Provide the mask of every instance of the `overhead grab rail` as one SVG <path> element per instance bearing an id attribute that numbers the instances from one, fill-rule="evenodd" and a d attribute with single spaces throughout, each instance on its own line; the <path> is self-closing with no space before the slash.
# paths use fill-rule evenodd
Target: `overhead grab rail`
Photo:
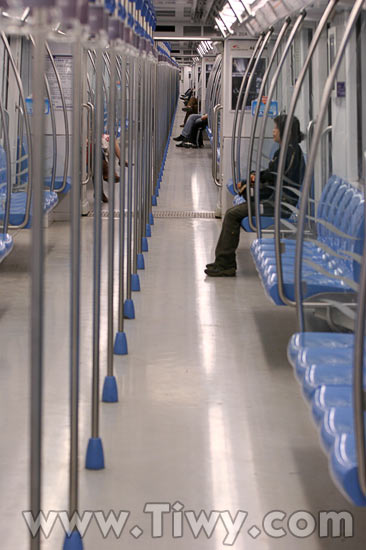
<path id="1" fill-rule="evenodd" d="M 270 88 L 267 95 L 267 102 L 265 106 L 259 139 L 257 157 L 255 183 L 255 205 L 256 225 L 257 237 L 262 238 L 260 203 L 260 183 L 261 161 L 263 152 L 263 148 L 265 136 L 266 123 L 269 117 L 271 102 L 283 67 L 295 37 L 305 17 L 305 13 L 301 12 L 292 28 L 287 41 L 283 50 L 281 58 L 277 66 L 277 68 L 271 82 Z"/>
<path id="2" fill-rule="evenodd" d="M 237 163 L 235 159 L 236 143 L 236 138 L 238 118 L 242 97 L 246 84 L 248 76 L 250 72 L 258 51 L 264 39 L 265 35 L 263 32 L 258 38 L 256 43 L 251 57 L 247 65 L 241 84 L 237 100 L 234 116 L 232 134 L 231 150 L 232 166 L 232 177 L 234 189 L 238 193 L 237 185 L 239 181 L 237 169 Z"/>
<path id="3" fill-rule="evenodd" d="M 274 31 L 273 26 L 267 32 L 264 37 L 263 41 L 258 52 L 256 59 L 255 59 L 246 84 L 244 97 L 240 114 L 236 147 L 236 171 L 238 182 L 241 180 L 240 159 L 241 155 L 241 139 L 244 121 L 244 118 L 246 107 L 254 78 L 259 61 L 262 59 L 263 53 L 268 44 L 271 37 Z M 250 197 L 249 186 L 247 186 L 248 194 L 246 195 Z"/>
<path id="4" fill-rule="evenodd" d="M 284 289 L 283 275 L 281 257 L 281 237 L 280 233 L 281 227 L 281 207 L 282 185 L 285 168 L 285 160 L 290 138 L 290 130 L 292 126 L 292 122 L 303 83 L 304 82 L 314 54 L 324 30 L 339 0 L 330 0 L 323 14 L 315 32 L 307 54 L 306 59 L 298 77 L 291 100 L 283 135 L 279 159 L 275 195 L 275 245 L 276 267 L 278 290 L 279 297 L 285 305 L 295 306 L 297 304 L 286 296 Z M 308 194 L 304 196 L 304 182 L 301 203 L 307 199 Z M 301 232 L 301 226 L 299 221 L 298 226 L 298 233 Z"/>
<path id="5" fill-rule="evenodd" d="M 273 49 L 269 62 L 262 81 L 260 90 L 257 99 L 257 104 L 254 117 L 252 123 L 252 127 L 248 151 L 247 172 L 247 193 L 248 215 L 249 228 L 254 232 L 256 231 L 256 227 L 254 225 L 252 217 L 251 192 L 250 184 L 251 170 L 255 136 L 261 107 L 262 100 L 264 93 L 272 68 L 274 62 L 283 39 L 291 23 L 291 18 L 289 17 L 285 19 Z"/>
<path id="6" fill-rule="evenodd" d="M 302 197 L 300 207 L 296 245 L 295 264 L 295 301 L 300 331 L 303 332 L 305 327 L 303 293 L 304 291 L 301 278 L 303 261 L 302 254 L 304 239 L 304 230 L 306 218 L 307 204 L 307 199 L 309 195 L 312 183 L 312 176 L 320 143 L 322 138 L 323 131 L 323 127 L 328 110 L 328 106 L 334 84 L 352 32 L 363 6 L 363 0 L 357 0 L 354 5 L 350 15 L 333 65 L 331 68 L 325 85 L 316 126 L 314 133 L 312 146 L 310 152 L 304 178 Z M 312 304 L 309 300 L 306 305 L 317 306 L 317 303 Z M 279 277 L 278 266 L 277 266 L 277 272 Z"/>
<path id="7" fill-rule="evenodd" d="M 32 169 L 32 140 L 30 123 L 27 111 L 24 91 L 20 75 L 17 68 L 9 43 L 4 31 L 0 31 L 0 36 L 5 48 L 14 74 L 18 89 L 23 112 L 23 118 L 25 122 L 25 126 L 28 149 L 28 179 L 26 195 L 26 201 L 24 219 L 22 223 L 14 227 L 21 229 L 27 226 L 30 218 L 30 209 L 32 190 L 32 178 L 33 174 Z"/>

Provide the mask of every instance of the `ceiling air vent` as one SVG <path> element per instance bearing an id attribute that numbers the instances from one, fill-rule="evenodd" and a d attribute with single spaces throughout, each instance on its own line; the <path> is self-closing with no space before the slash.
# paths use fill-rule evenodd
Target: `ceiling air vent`
<path id="1" fill-rule="evenodd" d="M 201 26 L 184 26 L 183 29 L 183 35 L 186 36 L 201 36 Z"/>
<path id="2" fill-rule="evenodd" d="M 183 50 L 183 54 L 186 55 L 190 55 L 192 54 L 192 50 Z"/>
<path id="3" fill-rule="evenodd" d="M 189 18 L 191 17 L 191 13 L 192 11 L 191 7 L 184 7 L 184 9 L 183 14 L 185 18 Z"/>
<path id="4" fill-rule="evenodd" d="M 156 13 L 157 18 L 170 18 L 175 17 L 176 13 L 174 9 L 158 9 L 157 8 Z"/>

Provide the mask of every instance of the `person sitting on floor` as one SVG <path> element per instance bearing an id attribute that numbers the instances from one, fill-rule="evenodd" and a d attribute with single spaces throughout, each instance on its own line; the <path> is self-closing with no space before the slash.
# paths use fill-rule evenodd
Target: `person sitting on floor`
<path id="1" fill-rule="evenodd" d="M 227 210 L 223 222 L 221 231 L 215 251 L 215 262 L 206 265 L 205 273 L 209 276 L 215 277 L 236 276 L 236 250 L 239 244 L 241 221 L 248 216 L 248 204 L 244 202 Z M 305 163 L 303 153 L 299 143 L 303 140 L 304 136 L 300 130 L 300 125 L 298 119 L 294 117 L 292 125 L 289 144 L 286 155 L 285 174 L 286 189 L 283 189 L 282 198 L 285 203 L 296 207 L 298 199 L 296 192 L 300 189 L 304 173 Z M 260 193 L 261 205 L 265 216 L 274 216 L 274 209 L 275 192 L 273 187 L 276 183 L 280 149 L 278 149 L 269 164 L 268 169 L 261 172 L 260 177 L 261 186 Z M 273 140 L 281 146 L 282 138 L 286 122 L 287 115 L 281 114 L 274 119 Z M 285 218 L 291 216 L 291 210 L 282 206 L 281 216 Z M 240 194 L 245 188 L 246 182 L 240 182 L 238 186 Z M 252 173 L 250 185 L 253 185 L 256 175 Z M 255 206 L 253 198 L 251 204 L 253 213 Z M 295 192 L 290 191 L 292 186 Z"/>
<path id="2" fill-rule="evenodd" d="M 198 147 L 197 142 L 197 135 L 199 130 L 205 128 L 208 123 L 208 114 L 203 115 L 191 115 L 188 119 L 182 131 L 181 135 L 174 138 L 173 137 L 174 141 L 180 142 L 176 147 L 196 148 Z"/>

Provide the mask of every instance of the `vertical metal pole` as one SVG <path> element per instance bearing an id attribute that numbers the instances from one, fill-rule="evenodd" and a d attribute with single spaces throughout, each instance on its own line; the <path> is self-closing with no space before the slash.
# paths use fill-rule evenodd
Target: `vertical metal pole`
<path id="1" fill-rule="evenodd" d="M 150 86 L 151 64 L 149 59 L 147 59 L 146 66 L 146 100 L 145 104 L 146 108 L 145 113 L 145 155 L 144 153 L 145 160 L 144 165 L 145 169 L 144 208 L 144 219 L 145 235 L 149 236 L 148 230 L 149 228 L 149 207 L 150 197 L 149 192 L 150 186 L 151 168 L 150 147 L 152 138 L 150 129 L 151 103 L 151 88 Z"/>
<path id="2" fill-rule="evenodd" d="M 104 383 L 103 394 L 102 398 L 104 402 L 118 402 L 118 392 L 116 380 L 114 376 L 114 276 L 114 244 L 115 238 L 114 223 L 115 187 L 115 142 L 116 120 L 116 51 L 114 41 L 112 41 L 110 49 L 110 81 L 108 115 L 109 141 L 109 170 L 108 174 L 109 192 L 109 208 L 108 231 L 108 324 L 107 347 L 107 376 Z"/>
<path id="3" fill-rule="evenodd" d="M 128 304 L 132 304 L 131 297 L 131 284 L 132 262 L 132 200 L 133 180 L 134 142 L 133 138 L 134 134 L 133 121 L 134 108 L 135 80 L 135 60 L 133 56 L 129 56 L 128 61 L 129 72 L 128 89 L 128 175 L 127 198 L 127 279 L 127 298 Z M 125 315 L 130 317 L 127 312 L 125 310 Z"/>
<path id="4" fill-rule="evenodd" d="M 34 33 L 35 43 L 32 80 L 33 102 L 33 141 L 39 145 L 33 149 L 33 163 L 32 182 L 33 198 L 32 202 L 33 216 L 32 220 L 31 285 L 31 412 L 30 419 L 31 423 L 30 476 L 30 502 L 33 518 L 37 517 L 41 510 L 41 492 L 42 474 L 41 470 L 42 448 L 43 350 L 43 306 L 44 298 L 43 294 L 44 280 L 43 204 L 44 160 L 44 100 L 45 90 L 44 85 L 45 57 L 44 53 L 47 24 L 47 10 L 36 7 L 33 12 L 35 29 Z M 35 536 L 31 538 L 30 546 L 31 550 L 40 550 L 40 530 Z"/>
<path id="5" fill-rule="evenodd" d="M 70 439 L 70 467 L 69 490 L 69 506 L 70 518 L 78 509 L 78 457 L 79 443 L 78 439 L 79 417 L 79 349 L 80 327 L 80 245 L 81 229 L 80 225 L 81 207 L 81 196 L 80 175 L 81 171 L 80 158 L 81 112 L 81 44 L 78 36 L 73 45 L 73 108 L 72 151 L 72 174 L 71 201 L 71 286 L 70 299 L 71 305 L 70 344 L 70 424 L 71 428 Z"/>
<path id="6" fill-rule="evenodd" d="M 121 123 L 120 146 L 120 209 L 119 232 L 119 298 L 118 321 L 118 331 L 120 335 L 124 334 L 124 283 L 125 279 L 124 275 L 125 261 L 125 192 L 126 180 L 125 176 L 126 140 L 126 72 L 126 57 L 123 53 L 121 57 Z M 126 343 L 123 344 L 121 349 L 117 349 L 117 338 L 116 336 L 115 353 L 127 354 L 127 347 Z M 125 341 L 125 337 L 122 337 Z"/>
<path id="7" fill-rule="evenodd" d="M 141 83 L 140 79 L 141 73 L 141 66 L 138 58 L 137 61 L 135 71 L 135 91 L 136 97 L 133 102 L 134 104 L 134 193 L 133 208 L 134 212 L 133 221 L 133 253 L 132 274 L 137 275 L 137 255 L 140 251 L 141 242 L 138 242 L 138 213 L 139 207 L 138 203 L 139 193 L 139 181 L 140 165 L 139 161 L 140 147 L 140 109 L 139 109 L 141 98 Z"/>
<path id="8" fill-rule="evenodd" d="M 98 47 L 96 58 L 96 130 L 94 147 L 95 149 L 95 206 L 94 229 L 94 277 L 93 300 L 94 309 L 93 326 L 93 383 L 92 400 L 93 404 L 92 411 L 92 437 L 96 439 L 99 435 L 99 379 L 100 345 L 100 295 L 101 273 L 101 235 L 102 231 L 101 220 L 102 176 L 101 137 L 103 133 L 104 121 L 104 115 L 102 85 L 102 80 L 103 60 L 101 47 Z"/>
<path id="9" fill-rule="evenodd" d="M 145 59 L 143 58 L 140 65 L 140 93 L 139 116 L 139 156 L 138 154 L 139 162 L 139 183 L 138 187 L 139 191 L 138 204 L 138 217 L 137 242 L 138 246 L 137 251 L 140 255 L 142 251 L 142 237 L 144 236 L 145 232 L 142 225 L 144 219 L 143 212 L 143 206 L 144 202 L 143 198 L 144 194 L 145 172 L 144 174 L 145 151 L 145 143 L 146 139 L 145 134 L 145 127 L 146 123 L 145 112 L 145 103 L 146 99 L 145 92 L 145 84 L 146 80 L 145 75 Z M 142 267 L 142 265 L 137 264 L 137 267 Z"/>
<path id="10" fill-rule="evenodd" d="M 102 184 L 102 161 L 101 142 L 104 126 L 104 109 L 103 86 L 103 52 L 100 38 L 96 45 L 96 57 L 95 66 L 96 72 L 95 115 L 96 119 L 94 148 L 95 168 L 94 176 L 95 198 L 94 231 L 93 276 L 93 344 L 92 397 L 91 437 L 89 440 L 86 459 L 86 468 L 95 470 L 104 469 L 104 456 L 102 444 L 99 434 L 99 386 L 100 364 L 100 317 L 101 277 L 101 241 L 102 235 L 101 212 Z M 98 8 L 96 4 L 90 4 L 90 8 L 94 6 Z"/>

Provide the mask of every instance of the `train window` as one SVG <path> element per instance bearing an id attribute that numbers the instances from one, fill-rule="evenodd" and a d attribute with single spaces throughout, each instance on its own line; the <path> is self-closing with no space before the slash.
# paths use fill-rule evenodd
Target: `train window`
<path id="1" fill-rule="evenodd" d="M 235 110 L 240 89 L 243 77 L 250 59 L 248 58 L 232 58 L 232 102 L 231 109 Z M 253 101 L 257 98 L 265 71 L 266 67 L 266 59 L 260 59 L 256 69 L 256 71 L 245 108 L 250 108 Z"/>

